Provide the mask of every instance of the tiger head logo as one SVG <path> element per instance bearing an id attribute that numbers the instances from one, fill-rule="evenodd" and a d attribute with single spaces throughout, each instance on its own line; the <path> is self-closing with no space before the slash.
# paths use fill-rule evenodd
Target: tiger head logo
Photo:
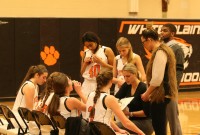
<path id="1" fill-rule="evenodd" d="M 191 44 L 187 43 L 184 39 L 176 37 L 173 38 L 178 42 L 179 42 L 179 44 L 183 50 L 184 52 L 184 57 L 185 61 L 184 64 L 184 69 L 186 69 L 187 68 L 189 64 L 189 60 L 191 56 L 193 51 L 192 46 Z M 148 59 L 150 59 L 152 54 L 148 50 L 144 48 L 144 49 L 146 53 L 145 57 Z"/>

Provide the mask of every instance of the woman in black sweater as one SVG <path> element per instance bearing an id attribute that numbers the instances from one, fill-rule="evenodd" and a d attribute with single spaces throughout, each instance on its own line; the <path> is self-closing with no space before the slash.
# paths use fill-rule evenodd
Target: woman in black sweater
<path id="1" fill-rule="evenodd" d="M 134 64 L 128 63 L 123 67 L 122 71 L 125 81 L 125 82 L 121 87 L 118 92 L 119 93 L 116 93 L 115 97 L 120 99 L 128 97 L 134 97 L 132 101 L 127 106 L 129 111 L 126 110 L 128 109 L 124 109 L 124 112 L 134 124 L 138 126 L 146 135 L 151 135 L 153 132 L 152 122 L 150 116 L 150 103 L 148 102 L 144 102 L 141 98 L 141 94 L 143 94 L 146 90 L 146 84 L 140 81 L 138 71 Z M 117 123 L 119 127 L 123 128 L 121 124 L 122 123 Z"/>

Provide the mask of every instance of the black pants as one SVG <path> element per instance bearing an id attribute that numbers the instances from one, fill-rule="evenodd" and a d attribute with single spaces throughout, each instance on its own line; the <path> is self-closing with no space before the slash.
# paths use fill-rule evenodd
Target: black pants
<path id="1" fill-rule="evenodd" d="M 156 135 L 167 135 L 167 125 L 166 110 L 166 106 L 170 99 L 165 99 L 165 101 L 160 103 L 154 103 L 154 101 L 151 105 L 151 108 L 152 122 L 153 127 Z"/>

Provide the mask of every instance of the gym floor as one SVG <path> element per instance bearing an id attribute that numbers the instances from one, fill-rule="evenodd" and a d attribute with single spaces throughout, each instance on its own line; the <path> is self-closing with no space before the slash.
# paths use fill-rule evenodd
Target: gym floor
<path id="1" fill-rule="evenodd" d="M 190 92 L 179 92 L 179 116 L 182 128 L 183 134 L 184 135 L 200 135 L 200 91 L 194 91 Z M 4 104 L 9 106 L 11 109 L 13 105 L 13 102 L 0 102 L 0 104 Z M 170 135 L 170 132 L 168 127 L 168 135 Z"/>

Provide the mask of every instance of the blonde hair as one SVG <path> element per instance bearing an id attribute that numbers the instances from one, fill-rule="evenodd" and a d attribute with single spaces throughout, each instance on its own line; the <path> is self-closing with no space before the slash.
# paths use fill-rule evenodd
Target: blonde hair
<path id="1" fill-rule="evenodd" d="M 135 74 L 140 81 L 141 79 L 140 73 L 139 73 L 137 68 L 134 64 L 130 63 L 128 63 L 123 67 L 122 71 L 126 71 L 130 73 Z"/>
<path id="2" fill-rule="evenodd" d="M 121 37 L 117 40 L 116 44 L 116 48 L 122 47 L 123 48 L 128 48 L 129 49 L 128 56 L 128 60 L 127 58 L 128 62 L 129 63 L 133 63 L 133 52 L 132 47 L 130 42 L 127 38 L 123 37 Z"/>

